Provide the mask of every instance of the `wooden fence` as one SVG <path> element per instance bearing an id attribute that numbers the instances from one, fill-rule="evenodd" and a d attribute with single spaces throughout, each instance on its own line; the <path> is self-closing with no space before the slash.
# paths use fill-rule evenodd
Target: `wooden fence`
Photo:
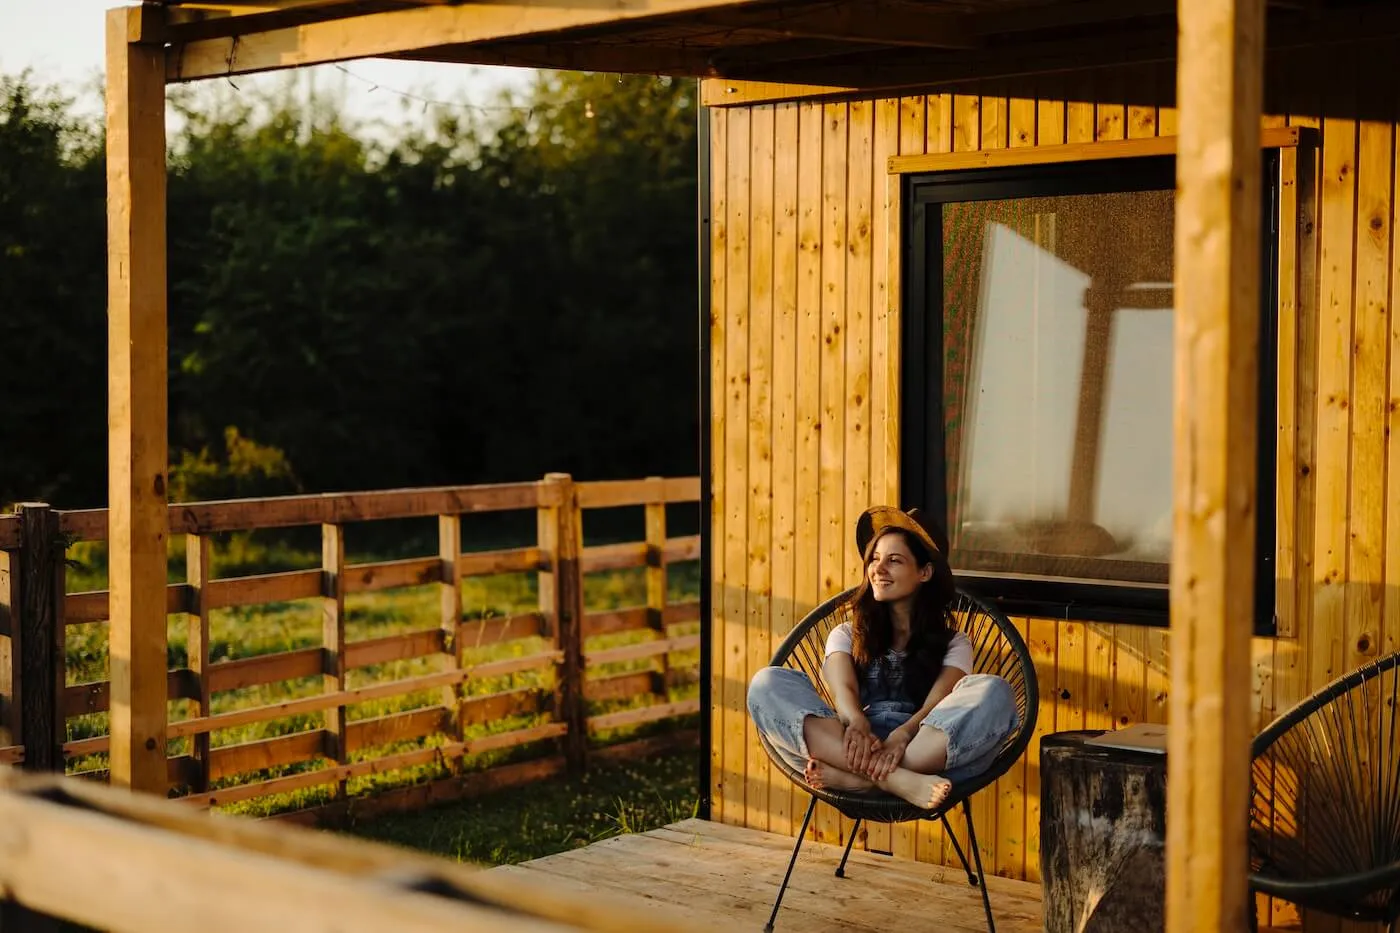
<path id="1" fill-rule="evenodd" d="M 699 536 L 667 537 L 666 505 L 699 501 L 698 478 L 576 483 L 561 473 L 537 482 L 171 505 L 170 534 L 184 537 L 186 579 L 167 586 L 167 611 L 187 619 L 187 664 L 167 672 L 168 697 L 184 702 L 184 718 L 173 714 L 166 733 L 176 753 L 168 758 L 172 794 L 198 806 L 214 806 L 328 785 L 342 799 L 353 779 L 432 764 L 444 782 L 463 776 L 470 756 L 548 741 L 558 747 L 528 766 L 501 766 L 501 779 L 583 769 L 599 733 L 699 712 L 699 699 L 670 699 L 672 687 L 697 680 L 695 665 L 675 658 L 699 657 L 699 603 L 667 601 L 667 565 L 699 558 Z M 65 662 L 65 631 L 108 619 L 107 590 L 67 593 L 65 551 L 77 542 L 106 539 L 106 510 L 59 512 L 39 504 L 0 518 L 0 761 L 55 771 L 108 750 L 108 735 L 69 736 L 72 720 L 109 710 L 110 681 L 70 682 Z M 216 610 L 314 599 L 321 605 L 321 645 L 230 659 L 211 659 L 210 617 Z M 319 568 L 224 578 L 213 577 L 211 556 L 215 534 L 319 525 L 323 557 Z M 379 637 L 347 640 L 347 596 L 431 585 L 438 591 L 437 625 Z M 345 528 L 352 523 L 437 516 L 438 554 L 374 563 L 346 563 Z M 539 607 L 532 611 L 488 618 L 464 618 L 462 582 L 472 576 L 535 573 Z M 533 546 L 489 551 L 462 550 L 462 515 L 523 510 L 535 512 L 537 533 Z M 584 574 L 645 567 L 646 604 L 591 613 L 584 609 Z M 646 540 L 589 547 L 583 543 L 583 510 L 644 506 Z M 218 694 L 320 677 L 320 686 L 276 702 L 215 712 Z M 351 682 L 355 672 L 426 658 L 434 671 Z M 414 694 L 433 700 L 385 715 L 357 716 L 356 705 Z M 237 742 L 210 741 L 220 731 L 270 723 L 285 734 Z M 646 705 L 600 712 L 589 707 L 640 698 Z M 319 728 L 285 731 L 315 714 L 323 718 Z M 477 693 L 492 679 L 508 684 L 506 689 Z M 498 729 L 511 718 L 525 727 Z"/>

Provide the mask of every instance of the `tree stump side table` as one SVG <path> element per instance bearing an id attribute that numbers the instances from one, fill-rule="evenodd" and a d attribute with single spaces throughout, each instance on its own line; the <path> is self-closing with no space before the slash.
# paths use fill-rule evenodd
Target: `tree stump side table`
<path id="1" fill-rule="evenodd" d="M 1106 733 L 1099 731 L 1050 733 L 1041 739 L 1041 866 L 1045 933 L 1106 933 L 1112 931 L 1155 933 L 1164 929 L 1166 754 L 1161 751 L 1129 750 L 1085 743 Z"/>

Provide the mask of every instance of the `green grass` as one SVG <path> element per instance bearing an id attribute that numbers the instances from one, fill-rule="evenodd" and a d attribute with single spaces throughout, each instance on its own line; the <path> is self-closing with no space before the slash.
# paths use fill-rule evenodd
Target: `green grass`
<path id="1" fill-rule="evenodd" d="M 314 599 L 213 611 L 210 621 L 210 658 L 216 662 L 309 648 L 321 644 L 321 602 Z M 464 652 L 466 664 L 532 655 L 549 649 L 543 638 L 491 643 L 491 620 L 538 609 L 535 574 L 505 574 L 462 581 L 464 618 L 485 620 L 483 643 Z M 436 628 L 440 625 L 438 586 L 430 585 L 346 597 L 346 638 L 356 641 Z M 261 548 L 237 538 L 215 551 L 215 574 L 229 576 L 315 567 L 320 556 L 275 544 Z M 71 625 L 65 634 L 68 685 L 108 679 L 107 623 Z M 638 569 L 585 575 L 585 606 L 591 612 L 645 605 L 644 570 Z M 323 693 L 318 676 L 216 693 L 210 706 L 214 715 Z M 322 728 L 325 714 L 316 712 L 217 731 L 210 736 L 215 748 Z M 359 668 L 346 675 L 349 689 L 441 671 L 449 661 L 440 655 Z M 228 805 L 229 812 L 258 816 L 329 802 L 332 788 L 325 786 Z M 469 680 L 460 687 L 466 698 L 526 688 L 553 689 L 553 672 L 549 667 L 503 676 Z M 106 586 L 105 554 L 100 546 L 79 544 L 70 551 L 69 593 Z M 350 705 L 346 715 L 351 722 L 441 704 L 441 691 L 436 689 Z M 450 773 L 443 764 L 430 764 L 354 779 L 347 786 L 353 796 L 446 776 Z M 547 742 L 467 756 L 465 767 L 478 769 L 553 753 L 555 744 Z M 669 567 L 668 599 L 673 602 L 695 600 L 699 593 L 698 566 L 692 561 Z M 213 789 L 325 768 L 330 761 L 312 760 L 216 780 Z M 168 630 L 168 664 L 172 669 L 187 666 L 188 616 L 171 615 Z M 546 714 L 516 716 L 468 728 L 467 738 L 526 728 L 548 721 Z M 438 735 L 357 751 L 352 762 L 446 743 L 447 737 Z M 69 741 L 107 734 L 107 713 L 73 717 L 66 722 Z M 639 631 L 590 638 L 585 652 L 661 637 L 655 632 Z M 611 731 L 594 739 L 606 743 L 694 724 L 677 721 Z M 659 659 L 643 659 L 590 669 L 590 677 L 659 668 Z M 647 695 L 590 705 L 590 716 L 659 701 Z M 108 756 L 100 753 L 69 761 L 70 773 L 106 768 Z M 670 654 L 672 668 L 693 670 L 698 664 L 698 650 Z M 699 695 L 694 678 L 667 691 L 670 703 Z M 189 718 L 191 703 L 172 700 L 167 711 L 171 722 Z M 698 633 L 698 622 L 670 627 L 666 636 L 674 637 Z M 186 738 L 169 743 L 170 755 L 189 754 L 190 742 Z M 184 578 L 178 555 L 172 553 L 171 580 Z M 374 558 L 356 555 L 357 563 Z"/>
<path id="2" fill-rule="evenodd" d="M 695 816 L 698 808 L 697 751 L 660 754 L 636 763 L 593 765 L 580 780 L 552 779 L 494 793 L 467 801 L 406 814 L 388 815 L 351 824 L 341 831 L 360 837 L 410 848 L 462 862 L 486 865 L 512 864 L 584 846 L 619 833 L 642 832 Z"/>

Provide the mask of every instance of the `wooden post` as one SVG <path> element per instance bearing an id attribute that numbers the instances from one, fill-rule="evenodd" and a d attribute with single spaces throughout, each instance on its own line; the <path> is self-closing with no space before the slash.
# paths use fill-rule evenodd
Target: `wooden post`
<path id="1" fill-rule="evenodd" d="M 191 594 L 188 611 L 187 666 L 197 680 L 198 692 L 191 715 L 200 717 L 211 715 L 211 693 L 209 683 L 210 613 L 206 605 L 209 584 L 211 577 L 211 538 L 189 533 L 186 537 L 186 562 L 187 580 Z M 209 791 L 210 776 L 210 736 L 207 731 L 192 737 L 192 754 L 197 765 L 192 789 L 197 792 Z"/>
<path id="2" fill-rule="evenodd" d="M 444 649 L 448 656 L 448 669 L 460 669 L 462 664 L 462 641 L 460 634 L 462 602 L 460 566 L 461 544 L 461 521 L 459 515 L 439 515 L 439 556 L 441 568 L 440 602 Z M 454 741 L 461 742 L 464 737 L 463 710 L 458 685 L 450 685 L 442 688 L 442 703 L 447 711 L 445 727 Z M 454 773 L 461 771 L 463 758 L 459 754 L 450 765 Z"/>
<path id="3" fill-rule="evenodd" d="M 1251 658 L 1256 498 L 1258 328 L 1260 269 L 1260 133 L 1265 0 L 1179 0 L 1178 143 L 1175 278 L 1174 524 L 1171 581 L 1171 660 L 1167 856 L 1167 927 L 1170 932 L 1246 930 L 1249 909 L 1246 844 L 1250 783 Z"/>
<path id="4" fill-rule="evenodd" d="M 167 789 L 166 714 L 167 358 L 166 287 L 165 52 L 162 44 L 140 42 L 145 21 L 161 12 L 150 6 L 111 9 L 106 22 L 107 84 L 106 91 L 109 245 L 109 484 L 111 731 L 111 783 L 162 795 Z"/>
<path id="5" fill-rule="evenodd" d="M 0 548 L 0 706 L 0 745 L 9 746 L 21 744 L 19 654 L 18 650 L 20 551 Z"/>
<path id="6" fill-rule="evenodd" d="M 45 504 L 27 503 L 18 507 L 21 523 L 21 548 L 19 557 L 18 602 L 19 611 L 14 632 L 18 652 L 19 740 L 25 747 L 25 769 L 36 771 L 63 771 L 64 765 L 62 746 L 65 725 L 61 712 L 61 694 L 64 683 L 64 649 L 63 598 L 65 582 L 65 567 L 57 513 Z"/>
<path id="7" fill-rule="evenodd" d="M 337 693 L 345 690 L 345 552 L 342 526 L 333 524 L 322 524 L 322 539 L 323 651 L 322 655 L 323 689 L 325 693 Z M 325 710 L 324 754 L 341 766 L 348 763 L 346 736 L 345 708 L 343 704 Z M 347 790 L 347 782 L 341 779 L 336 786 L 336 796 L 344 797 Z"/>
<path id="8" fill-rule="evenodd" d="M 584 770 L 587 745 L 586 724 L 583 690 L 582 617 L 583 613 L 582 580 L 579 560 L 582 548 L 582 523 L 575 490 L 570 474 L 550 473 L 545 476 L 546 492 L 553 504 L 541 507 L 538 514 L 538 530 L 540 549 L 549 555 L 550 571 L 540 573 L 541 610 L 552 619 L 552 634 L 562 659 L 556 670 L 554 720 L 568 724 L 568 731 L 562 741 L 568 769 L 575 776 Z"/>
<path id="9" fill-rule="evenodd" d="M 667 601 L 667 571 L 665 548 L 667 536 L 665 502 L 661 501 L 648 502 L 645 507 L 647 561 L 646 566 L 646 579 L 648 624 L 663 637 L 666 637 L 665 612 Z M 668 654 L 660 655 L 660 672 L 654 678 L 653 690 L 665 703 L 670 682 L 670 663 Z M 664 489 L 662 477 L 650 477 L 649 482 L 658 490 Z"/>

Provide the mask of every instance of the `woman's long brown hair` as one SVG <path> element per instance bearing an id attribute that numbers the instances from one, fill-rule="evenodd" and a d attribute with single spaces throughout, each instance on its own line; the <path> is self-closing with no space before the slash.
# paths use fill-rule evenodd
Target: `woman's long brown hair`
<path id="1" fill-rule="evenodd" d="M 911 609 L 911 633 L 906 648 L 904 686 L 907 698 L 917 704 L 922 704 L 943 666 L 944 658 L 954 632 L 948 624 L 947 604 L 931 580 L 917 587 Z M 889 606 L 875 599 L 868 573 L 870 558 L 868 554 L 863 564 L 863 579 L 854 598 L 852 609 L 852 657 L 859 672 L 863 675 L 873 662 L 886 656 L 892 647 L 894 628 Z M 920 569 L 930 564 L 933 558 L 923 543 L 905 531 L 894 529 L 886 533 L 899 534 L 904 540 Z"/>

